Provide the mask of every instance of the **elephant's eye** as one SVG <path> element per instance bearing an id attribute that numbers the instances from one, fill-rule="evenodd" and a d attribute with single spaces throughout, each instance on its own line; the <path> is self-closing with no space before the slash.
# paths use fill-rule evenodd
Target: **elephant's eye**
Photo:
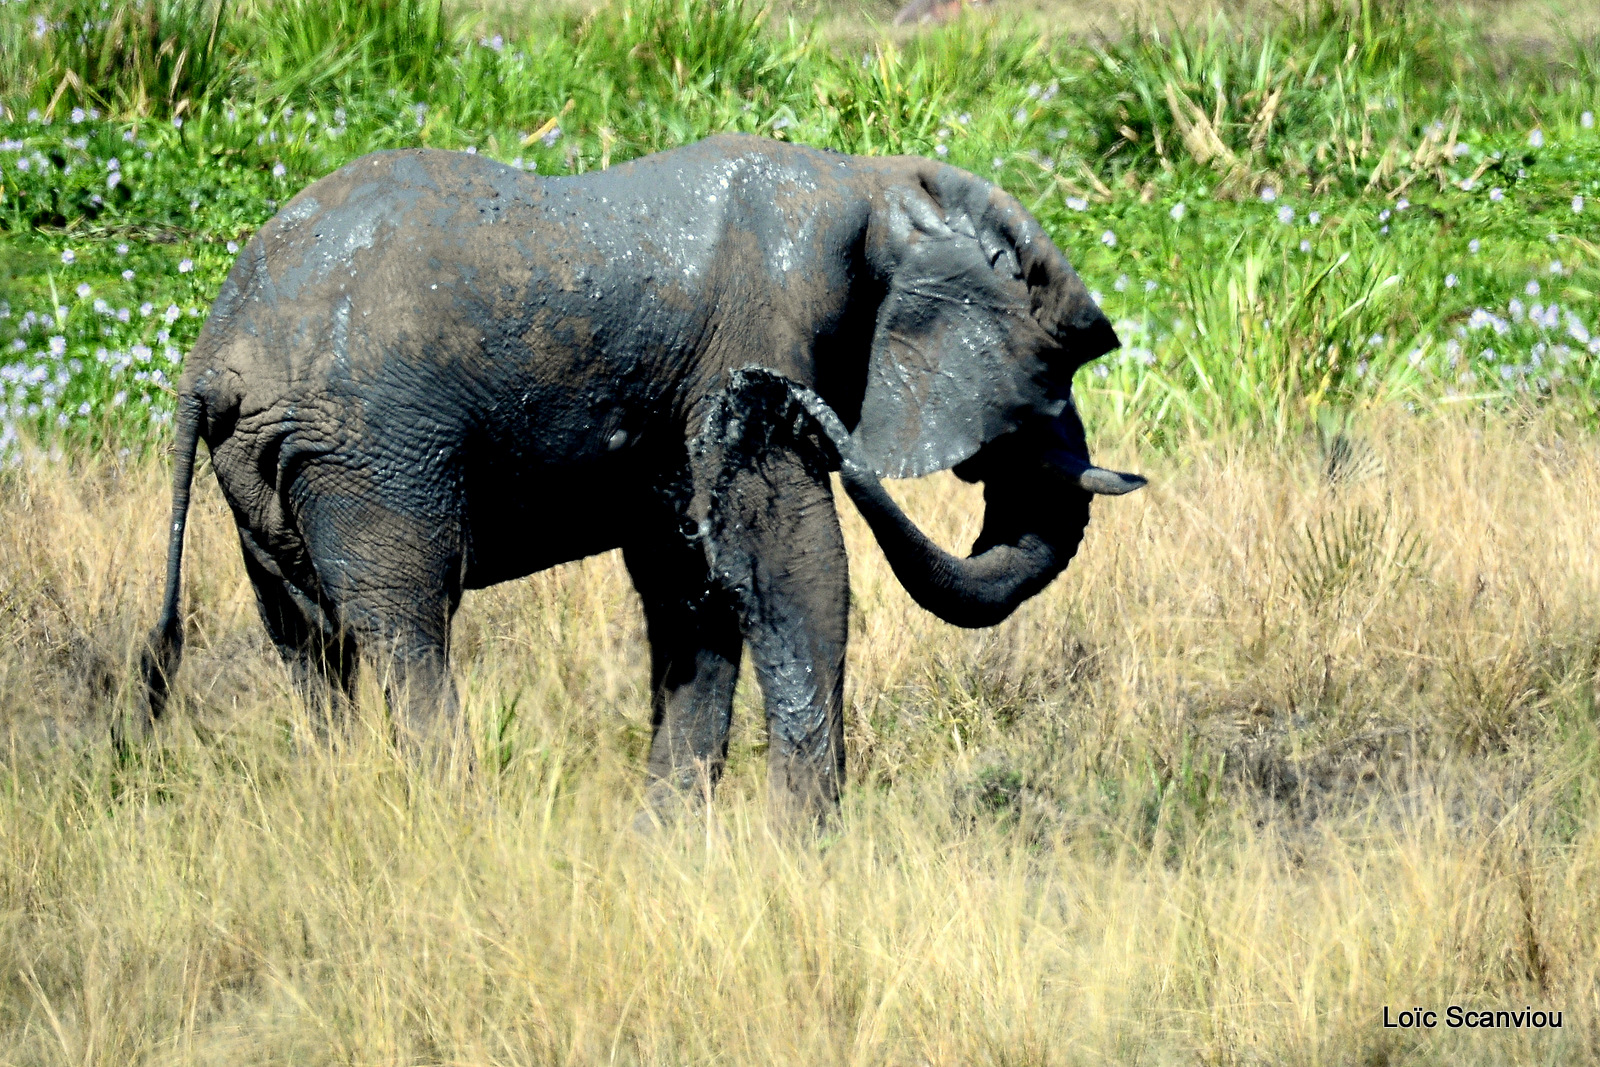
<path id="1" fill-rule="evenodd" d="M 1002 247 L 993 253 L 990 262 L 990 267 L 1013 278 L 1021 278 L 1020 264 L 1014 252 L 1007 248 Z"/>

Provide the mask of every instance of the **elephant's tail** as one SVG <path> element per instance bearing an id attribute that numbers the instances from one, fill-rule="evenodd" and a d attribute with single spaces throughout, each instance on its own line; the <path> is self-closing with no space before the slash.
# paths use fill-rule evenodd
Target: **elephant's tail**
<path id="1" fill-rule="evenodd" d="M 182 553 L 199 432 L 205 411 L 203 399 L 194 393 L 180 396 L 175 429 L 172 515 L 169 531 L 166 583 L 160 618 L 149 636 L 141 660 L 141 672 L 149 707 L 149 720 L 159 718 L 165 708 L 172 678 L 182 660 L 183 630 L 179 609 Z"/>

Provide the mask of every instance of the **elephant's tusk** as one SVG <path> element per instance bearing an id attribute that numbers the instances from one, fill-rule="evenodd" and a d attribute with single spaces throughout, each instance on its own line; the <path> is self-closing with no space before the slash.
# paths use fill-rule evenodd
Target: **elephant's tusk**
<path id="1" fill-rule="evenodd" d="M 1049 454 L 1047 461 L 1053 469 L 1071 483 L 1088 492 L 1101 495 L 1122 495 L 1144 487 L 1148 481 L 1145 477 L 1137 474 L 1118 472 L 1095 466 L 1085 458 L 1067 452 L 1057 451 Z"/>

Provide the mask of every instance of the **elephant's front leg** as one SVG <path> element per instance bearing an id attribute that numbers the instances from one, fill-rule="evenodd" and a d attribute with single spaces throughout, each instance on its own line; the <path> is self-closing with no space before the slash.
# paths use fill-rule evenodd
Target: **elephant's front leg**
<path id="1" fill-rule="evenodd" d="M 710 503 L 709 553 L 718 577 L 737 596 L 742 626 L 766 701 L 769 739 L 769 792 L 776 812 L 801 819 L 825 819 L 836 809 L 844 775 L 842 698 L 848 615 L 847 559 L 827 471 L 815 458 L 771 442 L 750 455 L 736 446 L 726 454 Z"/>
<path id="2" fill-rule="evenodd" d="M 711 579 L 703 551 L 682 536 L 681 522 L 677 521 L 624 549 L 624 558 L 643 604 L 652 657 L 652 739 L 648 762 L 646 806 L 640 822 L 671 821 L 683 805 L 704 801 L 720 777 L 726 760 L 732 706 L 741 657 L 742 639 L 732 598 Z"/>

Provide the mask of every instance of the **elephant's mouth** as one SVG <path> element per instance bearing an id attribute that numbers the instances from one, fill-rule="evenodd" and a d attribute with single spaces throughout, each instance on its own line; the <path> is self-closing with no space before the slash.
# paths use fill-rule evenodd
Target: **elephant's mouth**
<path id="1" fill-rule="evenodd" d="M 1113 471 L 1095 466 L 1089 458 L 1085 430 L 1069 393 L 1062 410 L 1043 431 L 1045 439 L 1042 453 L 1045 464 L 1052 471 L 1086 492 L 1099 495 L 1122 495 L 1147 485 L 1147 479 L 1139 475 Z"/>

